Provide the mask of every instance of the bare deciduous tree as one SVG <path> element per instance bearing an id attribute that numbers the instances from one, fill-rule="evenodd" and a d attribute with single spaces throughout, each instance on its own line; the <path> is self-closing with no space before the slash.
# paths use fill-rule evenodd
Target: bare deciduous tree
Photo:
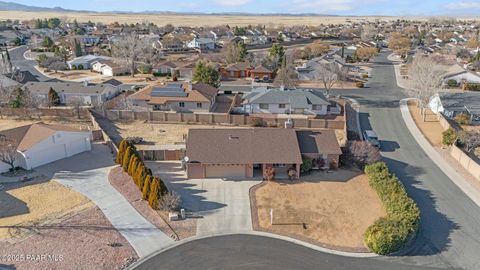
<path id="1" fill-rule="evenodd" d="M 445 68 L 429 58 L 424 56 L 417 55 L 414 59 L 409 68 L 409 79 L 410 83 L 409 88 L 409 93 L 411 97 L 416 98 L 419 102 L 422 112 L 424 122 L 425 120 L 425 109 L 429 103 L 430 99 L 434 94 L 439 92 L 445 72 Z"/>
<path id="2" fill-rule="evenodd" d="M 362 167 L 369 164 L 372 164 L 381 160 L 380 150 L 366 141 L 351 141 L 348 145 L 348 151 L 350 156 L 353 160 L 358 166 Z"/>
<path id="3" fill-rule="evenodd" d="M 168 193 L 161 196 L 160 200 L 158 204 L 160 210 L 167 211 L 173 211 L 178 209 L 178 208 L 181 204 L 181 198 L 179 194 L 173 191 Z"/>
<path id="4" fill-rule="evenodd" d="M 76 114 L 78 119 L 82 118 L 81 117 L 81 107 L 85 105 L 85 103 L 83 99 L 78 97 L 72 97 L 67 100 L 67 105 L 71 107 L 72 107 Z"/>
<path id="5" fill-rule="evenodd" d="M 17 145 L 13 140 L 9 139 L 4 135 L 0 134 L 0 161 L 10 166 L 12 170 L 15 169 L 15 162 L 16 162 L 18 158 Z"/>
<path id="6" fill-rule="evenodd" d="M 341 67 L 335 63 L 321 63 L 316 69 L 314 73 L 314 78 L 320 81 L 323 85 L 328 95 L 330 89 L 337 83 L 343 80 L 345 80 L 348 73 L 348 69 Z"/>
<path id="7" fill-rule="evenodd" d="M 134 77 L 138 63 L 142 61 L 148 63 L 153 59 L 155 55 L 155 51 L 152 44 L 154 44 L 147 38 L 143 38 L 135 32 L 133 31 L 130 33 L 122 35 L 120 39 L 113 47 L 113 55 L 121 59 L 129 68 L 132 77 Z"/>
<path id="8" fill-rule="evenodd" d="M 275 86 L 283 86 L 289 88 L 293 88 L 297 86 L 298 82 L 298 76 L 292 63 L 293 62 L 291 56 L 286 56 L 279 69 L 275 78 L 274 83 Z"/>
<path id="9" fill-rule="evenodd" d="M 478 147 L 480 147 L 480 132 L 476 131 L 461 131 L 458 136 L 460 141 L 464 146 L 466 151 L 469 153 L 473 152 Z"/>

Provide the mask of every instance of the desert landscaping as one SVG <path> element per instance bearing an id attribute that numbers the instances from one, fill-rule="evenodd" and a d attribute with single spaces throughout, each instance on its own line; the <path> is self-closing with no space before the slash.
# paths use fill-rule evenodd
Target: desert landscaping
<path id="1" fill-rule="evenodd" d="M 296 238 L 323 246 L 340 250 L 362 252 L 368 251 L 363 242 L 363 232 L 377 219 L 385 215 L 383 207 L 376 193 L 369 187 L 367 177 L 357 170 L 338 170 L 333 173 L 321 172 L 315 172 L 303 177 L 300 182 L 279 181 L 271 182 L 265 182 L 251 191 L 251 198 L 257 211 L 252 213 L 253 225 L 256 230 L 265 231 Z M 273 209 L 273 225 L 270 224 L 270 209 Z"/>

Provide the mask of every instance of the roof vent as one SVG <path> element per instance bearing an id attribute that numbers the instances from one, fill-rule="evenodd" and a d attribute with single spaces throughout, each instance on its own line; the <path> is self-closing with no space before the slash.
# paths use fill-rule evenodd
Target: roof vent
<path id="1" fill-rule="evenodd" d="M 229 138 L 229 140 L 237 140 L 240 138 L 238 136 L 234 136 L 230 135 Z"/>

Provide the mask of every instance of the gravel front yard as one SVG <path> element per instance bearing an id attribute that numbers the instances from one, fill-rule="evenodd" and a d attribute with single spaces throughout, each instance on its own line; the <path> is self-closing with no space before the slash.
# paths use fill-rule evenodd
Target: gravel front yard
<path id="1" fill-rule="evenodd" d="M 0 130 L 5 130 L 14 128 L 31 124 L 41 122 L 48 124 L 52 124 L 63 125 L 79 129 L 84 129 L 93 128 L 92 124 L 90 121 L 82 119 L 83 120 L 71 119 L 64 119 L 57 117 L 43 117 L 40 119 L 31 119 L 27 120 L 23 119 L 19 119 L 11 117 L 6 118 L 5 116 L 0 119 Z"/>
<path id="2" fill-rule="evenodd" d="M 363 232 L 377 219 L 385 215 L 383 207 L 377 195 L 369 186 L 367 177 L 358 171 L 339 170 L 332 173 L 320 172 L 315 172 L 308 176 L 302 177 L 300 182 L 281 181 L 265 182 L 251 190 L 252 208 L 252 217 L 254 229 L 288 236 L 329 248 L 347 251 L 362 252 L 368 252 L 363 242 Z M 273 225 L 270 224 L 270 209 L 273 209 Z"/>
<path id="3" fill-rule="evenodd" d="M 436 115 L 431 111 L 427 109 L 426 116 L 426 121 L 423 121 L 423 117 L 422 117 L 420 108 L 413 104 L 409 104 L 408 106 L 411 114 L 417 126 L 430 143 L 435 146 L 439 146 L 442 145 L 442 134 L 444 130 L 439 121 Z"/>
<path id="4" fill-rule="evenodd" d="M 57 223 L 32 227 L 37 233 L 21 241 L 14 243 L 0 242 L 0 266 L 12 266 L 16 269 L 48 270 L 53 269 L 121 269 L 137 259 L 136 253 L 128 243 L 113 227 L 98 208 L 94 206 L 90 207 L 72 217 Z"/>

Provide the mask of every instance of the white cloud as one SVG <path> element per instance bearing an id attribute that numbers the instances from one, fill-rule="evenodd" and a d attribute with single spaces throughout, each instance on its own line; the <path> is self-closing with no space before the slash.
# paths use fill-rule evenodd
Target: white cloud
<path id="1" fill-rule="evenodd" d="M 222 6 L 232 7 L 235 6 L 242 6 L 247 4 L 253 1 L 251 0 L 213 0 L 213 2 Z"/>
<path id="2" fill-rule="evenodd" d="M 355 9 L 356 7 L 377 2 L 382 2 L 386 0 L 293 0 L 293 6 L 297 9 L 306 10 L 310 10 L 313 12 L 339 11 L 346 11 Z"/>
<path id="3" fill-rule="evenodd" d="M 450 9 L 460 10 L 461 9 L 480 9 L 480 2 L 466 1 L 463 1 L 459 2 L 453 2 L 446 5 L 447 8 Z"/>

